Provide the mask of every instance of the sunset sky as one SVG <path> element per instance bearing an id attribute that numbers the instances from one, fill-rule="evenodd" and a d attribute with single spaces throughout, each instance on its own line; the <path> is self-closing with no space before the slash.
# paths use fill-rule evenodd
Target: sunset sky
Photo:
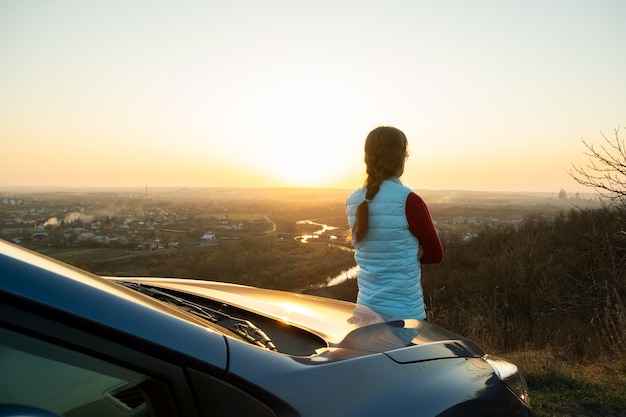
<path id="1" fill-rule="evenodd" d="M 407 0 L 354 1 L 242 0 L 204 1 L 64 0 L 2 0 L 0 8 L 0 188 L 14 186 L 222 186 L 355 188 L 364 182 L 363 143 L 368 132 L 378 125 L 393 125 L 407 133 L 411 153 L 402 182 L 414 189 L 508 191 L 574 191 L 582 189 L 565 172 L 572 163 L 585 162 L 581 138 L 596 144 L 622 126 L 621 136 L 626 138 L 626 4 L 623 0 L 437 1 Z"/>

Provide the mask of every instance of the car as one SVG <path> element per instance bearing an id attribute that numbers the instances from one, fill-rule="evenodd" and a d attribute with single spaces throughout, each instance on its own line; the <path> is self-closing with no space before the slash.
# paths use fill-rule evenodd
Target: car
<path id="1" fill-rule="evenodd" d="M 532 416 L 526 383 L 515 364 L 486 353 L 473 342 L 429 321 L 410 319 L 386 322 L 354 303 L 317 296 L 186 278 L 106 277 L 96 275 L 0 239 L 0 416 L 66 416 L 70 417 L 201 416 L 360 416 L 442 416 Z"/>

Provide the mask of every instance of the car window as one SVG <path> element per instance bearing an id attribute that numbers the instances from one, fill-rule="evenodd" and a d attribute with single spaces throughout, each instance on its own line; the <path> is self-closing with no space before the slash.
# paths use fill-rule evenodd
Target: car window
<path id="1" fill-rule="evenodd" d="M 158 380 L 143 374 L 42 340 L 4 329 L 0 329 L 0 404 L 17 404 L 39 408 L 62 416 L 73 417 L 110 417 L 125 416 L 129 417 L 142 416 L 150 417 L 175 416 L 175 409 L 166 385 Z"/>

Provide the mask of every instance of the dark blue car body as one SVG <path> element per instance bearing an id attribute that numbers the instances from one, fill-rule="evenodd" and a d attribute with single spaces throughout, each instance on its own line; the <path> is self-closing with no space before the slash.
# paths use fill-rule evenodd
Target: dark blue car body
<path id="1" fill-rule="evenodd" d="M 0 240 L 0 415 L 19 415 L 110 416 L 387 416 L 531 416 L 525 382 L 514 364 L 486 354 L 472 342 L 431 323 L 415 319 L 388 323 L 377 321 L 352 303 L 324 298 L 222 283 L 187 279 L 99 277 Z"/>

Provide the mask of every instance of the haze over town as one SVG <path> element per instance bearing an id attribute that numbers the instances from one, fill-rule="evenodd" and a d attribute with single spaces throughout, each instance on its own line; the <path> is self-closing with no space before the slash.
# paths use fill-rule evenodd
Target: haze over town
<path id="1" fill-rule="evenodd" d="M 581 141 L 600 142 L 603 134 L 610 136 L 626 122 L 626 53 L 626 3 L 615 0 L 552 2 L 534 0 L 520 3 L 482 0 L 332 2 L 250 1 L 164 3 L 138 0 L 105 2 L 8 0 L 0 4 L 0 140 L 3 158 L 0 167 L 0 190 L 18 186 L 60 188 L 75 187 L 296 187 L 354 188 L 364 181 L 363 138 L 376 125 L 394 125 L 407 133 L 411 155 L 402 181 L 415 189 L 505 191 L 584 192 L 566 172 L 572 163 L 585 163 Z"/>
<path id="2" fill-rule="evenodd" d="M 104 191 L 5 192 L 0 195 L 0 238 L 27 245 L 62 248 L 104 246 L 112 245 L 136 251 L 162 250 L 216 243 L 221 240 L 239 240 L 247 237 L 273 235 L 279 238 L 298 239 L 322 238 L 345 244 L 343 237 L 347 235 L 347 221 L 345 217 L 345 191 L 335 189 L 283 189 L 206 188 L 184 189 L 165 188 L 153 190 L 146 187 L 145 192 L 128 190 Z M 553 196 L 542 193 L 438 192 L 422 190 L 421 194 L 431 202 L 431 209 L 435 224 L 443 237 L 450 233 L 469 236 L 487 225 L 519 223 L 529 214 L 538 213 L 549 216 L 574 207 L 598 207 L 598 202 L 580 195 L 568 197 L 565 191 Z M 312 233 L 318 229 L 324 229 L 324 233 Z"/>

